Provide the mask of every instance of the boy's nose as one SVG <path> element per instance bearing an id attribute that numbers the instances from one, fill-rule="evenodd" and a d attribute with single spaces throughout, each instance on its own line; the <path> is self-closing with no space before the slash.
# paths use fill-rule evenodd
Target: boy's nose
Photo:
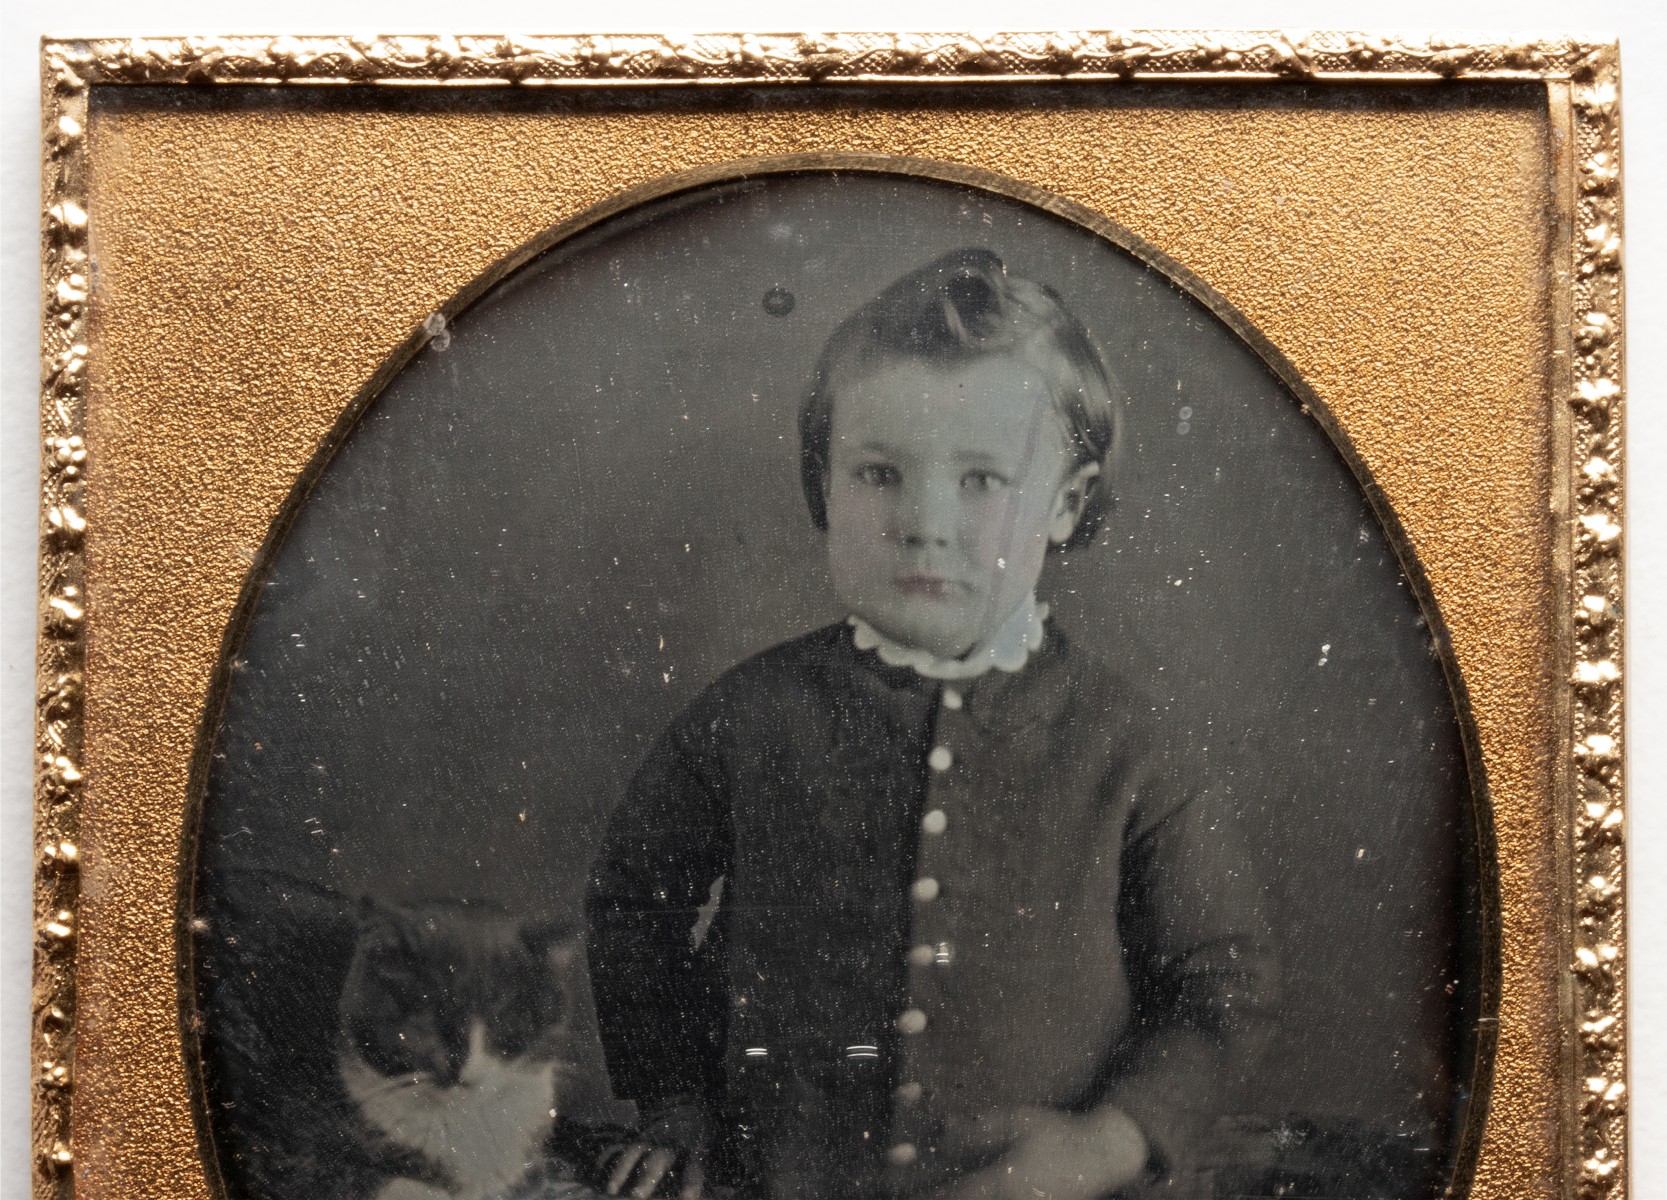
<path id="1" fill-rule="evenodd" d="M 907 497 L 902 516 L 902 532 L 905 543 L 914 546 L 948 546 L 951 542 L 955 519 L 955 495 L 951 488 L 926 484 L 913 489 L 913 494 Z"/>

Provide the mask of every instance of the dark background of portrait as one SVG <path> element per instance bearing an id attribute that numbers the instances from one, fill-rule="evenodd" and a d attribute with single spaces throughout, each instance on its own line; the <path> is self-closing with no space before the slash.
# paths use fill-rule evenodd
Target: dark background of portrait
<path id="1" fill-rule="evenodd" d="M 1261 1111 L 1363 1123 L 1441 1148 L 1465 1078 L 1451 1024 L 1476 987 L 1467 782 L 1457 721 L 1429 635 L 1387 540 L 1337 451 L 1265 365 L 1203 306 L 1142 263 L 1077 226 L 1017 202 L 947 184 L 825 173 L 727 185 L 642 208 L 563 244 L 495 289 L 391 383 L 321 478 L 274 563 L 237 661 L 203 806 L 197 905 L 213 931 L 201 944 L 209 975 L 225 941 L 262 920 L 257 876 L 397 900 L 449 895 L 496 902 L 517 913 L 574 915 L 606 816 L 653 738 L 717 673 L 764 647 L 840 616 L 798 488 L 796 410 L 816 353 L 837 321 L 900 274 L 958 245 L 995 249 L 1015 272 L 1050 282 L 1095 335 L 1129 395 L 1123 448 L 1110 476 L 1117 500 L 1095 547 L 1049 563 L 1040 589 L 1074 642 L 1142 683 L 1174 735 L 1235 795 L 1267 881 L 1281 940 L 1286 1006 L 1280 1035 L 1256 1083 Z M 795 298 L 786 316 L 765 311 L 773 287 Z"/>

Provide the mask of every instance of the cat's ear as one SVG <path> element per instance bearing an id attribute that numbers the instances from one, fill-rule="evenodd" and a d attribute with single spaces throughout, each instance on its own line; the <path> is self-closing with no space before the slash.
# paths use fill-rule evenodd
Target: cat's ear
<path id="1" fill-rule="evenodd" d="M 533 919 L 523 923 L 520 928 L 520 939 L 533 953 L 541 957 L 548 957 L 568 943 L 576 940 L 578 935 L 577 928 L 571 921 L 553 917 Z"/>
<path id="2" fill-rule="evenodd" d="M 357 921 L 361 934 L 376 933 L 397 936 L 402 932 L 405 922 L 399 909 L 374 895 L 366 894 L 360 896 L 356 908 Z"/>

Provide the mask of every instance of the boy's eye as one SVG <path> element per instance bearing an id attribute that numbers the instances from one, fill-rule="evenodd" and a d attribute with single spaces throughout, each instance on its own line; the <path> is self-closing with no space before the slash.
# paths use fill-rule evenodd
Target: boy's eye
<path id="1" fill-rule="evenodd" d="M 880 462 L 872 462 L 859 465 L 855 470 L 854 475 L 858 482 L 876 487 L 891 487 L 900 482 L 901 475 L 897 468 L 891 464 Z"/>
<path id="2" fill-rule="evenodd" d="M 977 492 L 991 492 L 1000 490 L 1006 487 L 1008 482 L 1006 478 L 998 472 L 983 468 L 976 468 L 967 472 L 962 479 L 962 488 Z"/>

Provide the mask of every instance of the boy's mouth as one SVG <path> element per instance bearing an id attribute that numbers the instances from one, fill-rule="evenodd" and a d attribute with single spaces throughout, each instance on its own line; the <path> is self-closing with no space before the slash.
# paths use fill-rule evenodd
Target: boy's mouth
<path id="1" fill-rule="evenodd" d="M 948 599 L 959 587 L 954 580 L 945 576 L 924 572 L 909 572 L 895 578 L 894 584 L 898 591 L 908 595 L 929 599 Z"/>

